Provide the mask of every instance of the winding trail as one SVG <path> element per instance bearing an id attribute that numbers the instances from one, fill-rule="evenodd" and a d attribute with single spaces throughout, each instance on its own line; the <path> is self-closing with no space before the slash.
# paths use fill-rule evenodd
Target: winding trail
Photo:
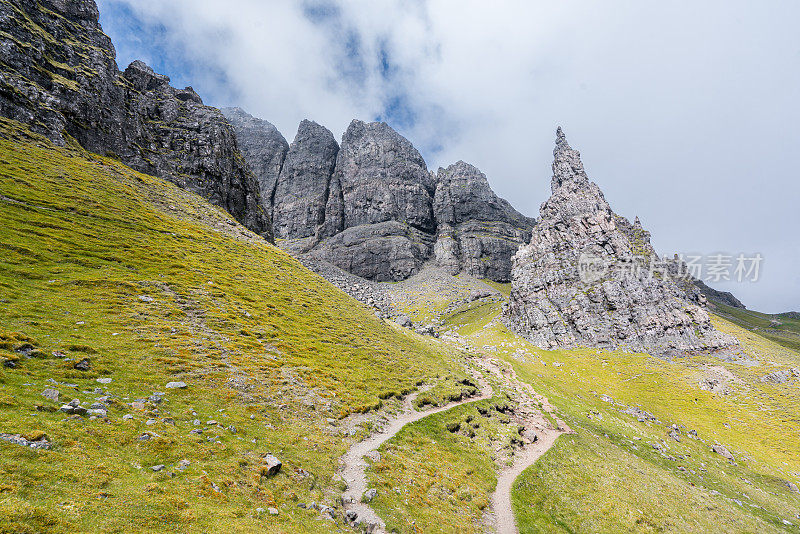
<path id="1" fill-rule="evenodd" d="M 341 498 L 349 521 L 365 528 L 367 533 L 376 534 L 385 533 L 385 523 L 368 503 L 360 502 L 368 487 L 366 472 L 368 465 L 364 458 L 397 434 L 404 426 L 435 414 L 450 410 L 459 406 L 488 399 L 494 394 L 491 385 L 482 377 L 474 375 L 481 387 L 481 395 L 420 412 L 413 407 L 419 392 L 413 393 L 404 399 L 402 412 L 390 418 L 382 430 L 353 445 L 341 459 L 340 473 L 348 487 Z M 538 409 L 551 413 L 553 409 L 546 398 L 536 393 L 530 385 L 520 381 L 513 370 L 504 372 L 494 362 L 483 360 L 482 366 L 517 391 L 525 394 L 528 400 L 525 404 L 529 415 L 527 421 L 530 427 L 535 429 L 535 440 L 524 445 L 522 450 L 517 452 L 513 464 L 499 472 L 497 486 L 491 498 L 494 526 L 498 534 L 518 534 L 511 502 L 511 490 L 514 480 L 527 468 L 536 462 L 554 443 L 561 434 L 573 432 L 557 417 L 558 427 L 554 429 Z"/>
<path id="2" fill-rule="evenodd" d="M 558 437 L 566 431 L 548 429 L 537 433 L 538 439 L 533 443 L 526 446 L 522 452 L 516 454 L 513 465 L 501 471 L 498 476 L 497 487 L 491 498 L 491 504 L 495 517 L 495 530 L 497 534 L 519 534 L 517 528 L 511 501 L 511 489 L 516 478 L 526 469 L 535 463 L 555 442 Z"/>
<path id="3" fill-rule="evenodd" d="M 494 516 L 494 525 L 496 534 L 519 534 L 513 511 L 511 499 L 511 492 L 514 481 L 520 476 L 522 472 L 532 465 L 546 452 L 551 448 L 560 435 L 574 433 L 563 421 L 553 415 L 553 408 L 546 397 L 537 394 L 531 385 L 520 381 L 512 367 L 503 372 L 495 362 L 489 361 L 487 366 L 490 371 L 503 379 L 518 392 L 524 393 L 529 398 L 527 405 L 533 400 L 542 409 L 530 414 L 527 423 L 536 429 L 536 439 L 531 443 L 525 444 L 522 451 L 515 453 L 513 465 L 502 470 L 499 474 L 496 488 L 490 499 L 492 511 Z M 552 428 L 552 424 L 543 416 L 542 412 L 548 412 L 556 422 L 556 428 Z"/>
<path id="4" fill-rule="evenodd" d="M 393 437 L 406 425 L 420 420 L 429 416 L 449 410 L 455 407 L 488 399 L 493 395 L 492 387 L 482 378 L 476 377 L 481 387 L 481 396 L 473 397 L 421 412 L 416 410 L 413 404 L 419 393 L 411 394 L 404 399 L 403 412 L 391 418 L 387 425 L 379 432 L 353 445 L 341 459 L 343 466 L 340 472 L 348 486 L 342 497 L 346 512 L 355 512 L 357 516 L 356 521 L 367 527 L 367 532 L 378 533 L 385 532 L 385 524 L 368 503 L 362 503 L 361 498 L 367 489 L 367 481 L 366 470 L 368 465 L 364 458 L 369 453 L 376 450 L 385 442 Z"/>

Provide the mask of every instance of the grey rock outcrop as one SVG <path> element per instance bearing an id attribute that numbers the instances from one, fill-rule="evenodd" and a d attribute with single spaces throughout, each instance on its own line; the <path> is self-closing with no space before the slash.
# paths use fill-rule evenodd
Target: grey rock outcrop
<path id="1" fill-rule="evenodd" d="M 520 214 L 505 200 L 497 196 L 491 188 L 485 175 L 475 167 L 460 160 L 446 169 L 439 169 L 433 206 L 438 229 L 438 234 L 435 249 L 435 259 L 438 264 L 450 268 L 454 274 L 462 270 L 477 278 L 487 278 L 498 281 L 509 281 L 511 272 L 511 258 L 520 246 L 530 240 L 532 227 L 536 222 Z"/>
<path id="2" fill-rule="evenodd" d="M 436 175 L 429 172 L 423 158 L 410 142 L 384 123 L 369 123 L 353 120 L 343 137 L 332 174 L 324 180 L 335 145 L 319 127 L 314 128 L 316 143 L 302 140 L 303 124 L 296 140 L 298 157 L 305 175 L 290 170 L 291 148 L 275 196 L 274 218 L 277 236 L 291 239 L 309 237 L 314 219 L 318 222 L 312 242 L 305 248 L 311 255 L 357 275 L 376 281 L 398 281 L 417 273 L 426 262 L 433 260 L 455 273 L 463 271 L 477 277 L 505 281 L 510 279 L 511 257 L 518 247 L 527 241 L 534 221 L 521 215 L 491 190 L 485 176 L 477 169 L 463 162 L 442 170 Z M 324 198 L 324 212 L 320 210 L 320 198 Z M 304 144 L 314 149 L 300 150 Z"/>
<path id="3" fill-rule="evenodd" d="M 115 60 L 116 53 L 111 41 L 101 30 L 97 6 L 93 0 L 49 0 L 38 2 L 31 0 L 0 0 L 0 49 L 3 59 L 0 69 L 0 114 L 28 125 L 32 130 L 45 135 L 57 144 L 66 145 L 72 138 L 89 151 L 116 157 L 136 170 L 165 178 L 204 197 L 227 211 L 253 231 L 271 239 L 271 227 L 268 214 L 262 209 L 257 181 L 240 155 L 234 130 L 218 110 L 205 106 L 193 88 L 177 89 L 170 87 L 168 77 L 156 74 L 146 64 L 135 61 L 121 74 Z"/>
<path id="4" fill-rule="evenodd" d="M 273 209 L 273 225 L 276 237 L 286 239 L 313 237 L 318 227 L 324 222 L 331 178 L 333 174 L 339 150 L 339 146 L 331 132 L 313 121 L 303 120 L 300 125 L 296 136 L 289 149 L 276 186 Z"/>
<path id="5" fill-rule="evenodd" d="M 224 108 L 220 110 L 234 128 L 240 150 L 258 181 L 262 205 L 267 212 L 272 214 L 272 202 L 276 186 L 289 146 L 287 141 L 274 125 L 267 121 L 253 117 L 239 108 Z"/>
<path id="6" fill-rule="evenodd" d="M 714 306 L 719 303 L 732 307 L 742 309 L 746 309 L 746 306 L 730 292 L 720 291 L 710 287 L 701 280 L 694 280 L 693 282 L 697 287 L 707 298 L 711 306 Z"/>
<path id="7" fill-rule="evenodd" d="M 649 233 L 643 230 L 638 220 L 633 223 L 613 212 L 597 185 L 588 180 L 578 152 L 570 147 L 559 127 L 554 153 L 552 195 L 541 207 L 539 221 L 533 230 L 530 244 L 520 249 L 514 257 L 512 293 L 503 315 L 510 327 L 543 348 L 586 346 L 626 349 L 664 355 L 729 347 L 737 343 L 733 337 L 715 330 L 703 305 L 705 300 L 695 288 L 692 294 L 669 277 L 668 265 L 659 258 L 650 243 Z"/>
<path id="8" fill-rule="evenodd" d="M 330 185 L 323 223 L 320 227 L 317 237 L 319 241 L 312 254 L 354 274 L 377 281 L 394 281 L 404 279 L 418 271 L 424 262 L 432 255 L 436 223 L 432 207 L 435 182 L 422 157 L 409 141 L 389 127 L 385 122 L 366 123 L 354 119 L 344 134 Z"/>
<path id="9" fill-rule="evenodd" d="M 422 157 L 409 141 L 383 122 L 366 123 L 354 119 L 344 134 L 335 172 L 340 184 L 344 201 L 343 229 L 369 224 L 397 221 L 431 234 L 436 227 L 432 207 L 432 199 L 435 186 L 434 177 L 429 173 Z"/>

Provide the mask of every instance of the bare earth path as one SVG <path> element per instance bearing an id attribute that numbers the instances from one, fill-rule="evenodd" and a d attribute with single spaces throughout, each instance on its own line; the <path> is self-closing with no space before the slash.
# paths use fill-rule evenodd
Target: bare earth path
<path id="1" fill-rule="evenodd" d="M 393 437 L 406 425 L 420 420 L 431 415 L 443 412 L 458 406 L 491 398 L 493 392 L 491 386 L 481 378 L 479 382 L 482 390 L 480 396 L 466 399 L 421 412 L 416 410 L 413 405 L 417 396 L 416 392 L 405 398 L 403 411 L 392 418 L 386 426 L 379 432 L 353 445 L 341 459 L 343 466 L 341 473 L 348 486 L 343 495 L 343 500 L 345 508 L 348 513 L 356 512 L 357 516 L 356 521 L 368 527 L 367 531 L 377 533 L 385 531 L 385 524 L 369 504 L 360 502 L 362 497 L 367 488 L 366 469 L 368 465 L 364 458 L 369 453 L 376 450 L 385 442 Z"/>
<path id="2" fill-rule="evenodd" d="M 369 504 L 361 502 L 363 494 L 368 489 L 366 471 L 368 465 L 364 457 L 376 450 L 385 442 L 393 437 L 406 425 L 465 404 L 476 402 L 490 398 L 493 393 L 492 387 L 482 378 L 478 378 L 482 389 L 481 395 L 422 412 L 416 410 L 413 405 L 418 393 L 411 394 L 404 400 L 403 411 L 392 417 L 381 431 L 353 445 L 342 458 L 341 474 L 348 486 L 343 495 L 345 509 L 351 521 L 361 524 L 370 533 L 385 533 L 385 524 Z M 529 423 L 536 429 L 537 439 L 515 455 L 514 464 L 499 473 L 497 487 L 491 498 L 495 529 L 498 534 L 518 534 L 511 502 L 511 488 L 515 479 L 528 467 L 534 464 L 555 442 L 559 435 L 572 432 L 562 421 L 557 419 L 558 428 L 554 429 L 539 412 Z M 536 394 L 531 386 L 520 381 L 513 371 L 501 372 L 499 367 L 493 362 L 484 361 L 482 366 L 516 390 L 526 392 L 531 400 L 535 399 L 544 411 L 551 412 L 552 408 L 546 398 Z"/>
<path id="3" fill-rule="evenodd" d="M 497 487 L 491 499 L 491 503 L 496 519 L 495 528 L 497 534 L 519 534 L 513 512 L 511 501 L 511 488 L 517 477 L 526 469 L 532 465 L 554 444 L 556 440 L 564 431 L 548 429 L 537 433 L 538 439 L 526 447 L 523 452 L 517 454 L 513 465 L 503 470 L 498 476 Z"/>
<path id="4" fill-rule="evenodd" d="M 516 478 L 526 469 L 532 465 L 546 452 L 550 449 L 560 435 L 573 432 L 564 422 L 552 414 L 553 408 L 546 397 L 537 394 L 531 385 L 520 381 L 513 369 L 507 368 L 503 371 L 496 360 L 489 360 L 485 364 L 490 372 L 503 379 L 506 384 L 528 399 L 525 404 L 537 403 L 541 410 L 550 414 L 557 424 L 557 428 L 553 428 L 551 423 L 547 421 L 540 411 L 530 416 L 529 424 L 536 429 L 536 441 L 525 445 L 522 451 L 515 454 L 513 465 L 502 470 L 498 475 L 498 480 L 496 488 L 491 498 L 491 506 L 494 518 L 494 525 L 496 534 L 519 534 L 517 528 L 511 501 L 511 489 Z"/>

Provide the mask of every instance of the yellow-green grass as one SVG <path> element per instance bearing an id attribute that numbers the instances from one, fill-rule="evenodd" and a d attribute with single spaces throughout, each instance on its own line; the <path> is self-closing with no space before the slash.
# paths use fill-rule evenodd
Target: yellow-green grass
<path id="1" fill-rule="evenodd" d="M 716 313 L 741 327 L 754 332 L 779 344 L 792 349 L 800 354 L 800 320 L 786 314 L 767 314 L 755 311 L 731 307 L 718 302 L 713 302 Z"/>
<path id="2" fill-rule="evenodd" d="M 378 320 L 370 310 L 347 297 L 284 253 L 241 228 L 223 211 L 160 179 L 133 172 L 117 162 L 70 148 L 59 148 L 10 121 L 0 120 L 0 289 L 1 361 L 13 360 L 17 368 L 0 367 L 0 433 L 46 433 L 53 450 L 38 452 L 0 440 L 0 526 L 12 532 L 157 531 L 196 532 L 222 531 L 297 532 L 330 530 L 332 523 L 318 520 L 319 513 L 298 508 L 297 502 L 334 502 L 336 461 L 352 439 L 339 436 L 337 420 L 351 413 L 373 409 L 435 376 L 467 377 L 451 353 Z M 113 396 L 107 420 L 70 417 L 53 410 L 60 405 L 40 395 L 46 386 L 60 389 L 62 403 L 76 397 L 90 405 L 100 387 Z M 285 462 L 278 476 L 262 477 L 262 456 L 269 451 Z M 165 393 L 164 402 L 135 409 L 128 405 L 157 391 Z M 184 390 L 166 390 L 165 383 L 180 379 L 190 386 Z M 74 363 L 87 356 L 91 361 L 90 371 L 74 370 Z M 279 515 L 257 514 L 256 508 L 278 507 Z M 189 434 L 197 418 L 205 430 L 202 435 Z M 183 473 L 174 467 L 183 458 L 192 463 Z M 18 351 L 26 342 L 34 348 L 28 357 Z M 148 468 L 158 463 L 167 467 L 157 474 Z M 113 379 L 107 386 L 95 382 L 100 376 Z"/>
<path id="3" fill-rule="evenodd" d="M 496 483 L 496 465 L 494 459 L 500 450 L 516 447 L 519 442 L 519 426 L 501 412 L 508 400 L 504 395 L 492 399 L 464 405 L 428 417 L 406 427 L 379 449 L 382 459 L 372 464 L 368 472 L 371 485 L 379 491 L 372 505 L 386 522 L 389 530 L 404 533 L 434 532 L 451 533 L 483 533 L 482 518 Z"/>
<path id="4" fill-rule="evenodd" d="M 494 347 L 486 351 L 514 366 L 519 376 L 548 397 L 578 436 L 560 438 L 553 450 L 539 463 L 518 479 L 514 493 L 515 509 L 522 532 L 561 531 L 571 532 L 732 531 L 765 532 L 790 528 L 782 520 L 799 524 L 800 498 L 785 485 L 786 480 L 800 484 L 800 389 L 797 384 L 781 385 L 762 383 L 760 377 L 771 370 L 797 364 L 795 353 L 715 317 L 715 325 L 740 337 L 750 360 L 757 359 L 758 365 L 729 364 L 711 355 L 678 358 L 670 362 L 645 355 L 593 350 L 542 351 L 511 333 L 497 319 L 497 305 L 473 305 L 455 313 L 445 324 L 465 336 L 474 347 Z M 711 366 L 723 366 L 735 376 L 728 395 L 716 395 L 699 388 L 699 384 Z M 621 412 L 629 405 L 651 412 L 661 423 L 643 422 Z M 730 449 L 737 459 L 734 466 L 709 449 L 716 440 Z M 667 436 L 668 424 L 681 424 L 682 439 L 678 443 Z M 648 442 L 668 447 L 665 454 L 677 459 L 664 459 Z M 693 428 L 705 443 L 686 436 Z M 602 400 L 606 394 L 613 402 Z M 741 507 L 731 499 L 742 501 Z"/>

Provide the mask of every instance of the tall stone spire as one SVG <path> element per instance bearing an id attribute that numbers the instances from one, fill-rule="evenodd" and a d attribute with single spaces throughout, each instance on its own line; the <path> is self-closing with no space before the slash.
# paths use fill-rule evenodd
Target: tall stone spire
<path id="1" fill-rule="evenodd" d="M 722 350 L 737 345 L 735 338 L 714 329 L 698 291 L 692 286 L 689 292 L 681 282 L 663 274 L 663 267 L 670 267 L 660 260 L 650 244 L 650 237 L 637 218 L 633 223 L 614 213 L 597 185 L 589 181 L 580 160 L 580 154 L 569 146 L 560 127 L 557 134 L 553 166 L 553 194 L 541 207 L 539 221 L 533 229 L 530 244 L 519 249 L 513 260 L 511 295 L 503 313 L 507 325 L 543 349 L 583 346 L 644 351 L 659 355 L 670 355 L 707 350 Z M 650 271 L 654 268 L 662 269 L 662 273 Z"/>
<path id="2" fill-rule="evenodd" d="M 588 185 L 588 178 L 585 172 L 581 161 L 579 152 L 571 148 L 561 127 L 558 127 L 556 134 L 556 140 L 554 152 L 554 160 L 552 165 L 553 175 L 551 183 L 551 188 L 553 193 L 563 185 L 568 183 L 578 186 Z"/>

